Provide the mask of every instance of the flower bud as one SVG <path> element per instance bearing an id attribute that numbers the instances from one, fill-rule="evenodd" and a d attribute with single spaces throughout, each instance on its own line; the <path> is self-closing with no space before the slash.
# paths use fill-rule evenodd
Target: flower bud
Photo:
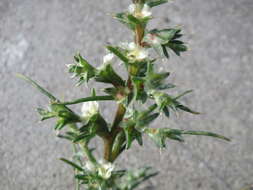
<path id="1" fill-rule="evenodd" d="M 105 179 L 109 179 L 111 176 L 113 169 L 114 171 L 115 165 L 112 164 L 112 163 L 104 161 L 105 160 L 100 160 L 99 162 L 98 173 L 101 177 Z"/>
<path id="2" fill-rule="evenodd" d="M 88 119 L 99 112 L 99 106 L 98 102 L 94 101 L 89 101 L 91 102 L 84 102 L 81 109 L 82 115 L 83 118 Z"/>
<path id="3" fill-rule="evenodd" d="M 85 167 L 88 171 L 95 172 L 96 171 L 96 167 L 91 161 L 87 161 L 85 165 Z"/>
<path id="4" fill-rule="evenodd" d="M 150 7 L 146 4 L 144 4 L 141 8 L 141 5 L 139 4 L 130 4 L 128 8 L 128 12 L 137 18 L 143 18 L 150 17 L 152 14 L 151 10 L 150 12 Z"/>
<path id="5" fill-rule="evenodd" d="M 111 53 L 106 55 L 103 57 L 103 63 L 105 64 L 109 64 L 113 62 L 114 58 L 114 54 Z"/>
<path id="6" fill-rule="evenodd" d="M 148 57 L 148 51 L 147 49 L 137 45 L 133 42 L 132 42 L 128 44 L 128 51 L 129 49 L 128 57 L 131 59 L 142 60 Z"/>

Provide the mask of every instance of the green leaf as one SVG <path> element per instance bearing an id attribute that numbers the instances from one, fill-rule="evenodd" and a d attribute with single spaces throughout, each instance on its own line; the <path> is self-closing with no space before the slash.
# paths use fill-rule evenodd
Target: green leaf
<path id="1" fill-rule="evenodd" d="M 149 7 L 154 7 L 168 2 L 168 0 L 147 0 L 146 3 L 147 3 Z"/>
<path id="2" fill-rule="evenodd" d="M 82 84 L 83 82 L 87 82 L 92 78 L 95 76 L 96 69 L 88 63 L 88 61 L 83 58 L 80 54 L 77 54 L 74 58 L 77 63 L 78 64 L 72 64 L 68 66 L 69 68 L 69 73 L 74 73 L 74 76 L 79 77 L 78 85 Z"/>
<path id="3" fill-rule="evenodd" d="M 71 141 L 73 141 L 73 137 L 66 135 L 64 135 L 58 134 L 57 137 Z"/>
<path id="4" fill-rule="evenodd" d="M 142 139 L 142 134 L 138 131 L 135 129 L 133 125 L 128 125 L 130 126 L 126 126 L 123 128 L 126 136 L 126 147 L 128 150 L 131 146 L 132 142 L 136 139 L 138 141 L 139 145 L 142 145 L 143 144 Z"/>
<path id="5" fill-rule="evenodd" d="M 165 115 L 165 116 L 169 118 L 170 116 L 170 112 L 167 106 L 165 106 L 162 110 Z"/>
<path id="6" fill-rule="evenodd" d="M 179 33 L 180 33 L 181 29 L 175 28 L 177 29 L 170 28 L 172 29 L 167 29 L 157 30 L 156 33 L 157 35 L 168 42 L 169 41 L 175 38 L 176 34 Z"/>
<path id="7" fill-rule="evenodd" d="M 104 64 L 104 67 L 98 70 L 97 71 L 95 76 L 95 80 L 99 82 L 108 83 L 112 84 L 116 87 L 123 86 L 125 86 L 125 81 L 115 72 L 113 68 L 110 64 L 106 64 L 105 66 Z"/>
<path id="8" fill-rule="evenodd" d="M 135 95 L 133 96 L 134 100 L 140 100 L 144 103 L 146 102 L 147 98 L 147 93 L 145 92 L 144 85 L 145 80 L 143 78 L 139 77 L 132 77 L 132 83 L 134 87 L 133 94 Z"/>
<path id="9" fill-rule="evenodd" d="M 167 44 L 165 45 L 167 46 L 171 49 L 179 56 L 180 56 L 181 52 L 183 52 L 187 51 L 187 47 L 185 45 L 181 44 L 174 43 L 172 42 L 174 41 L 170 42 Z"/>
<path id="10" fill-rule="evenodd" d="M 153 140 L 158 147 L 163 148 L 167 145 L 165 143 L 166 135 L 164 131 L 164 129 L 157 129 L 149 128 L 145 128 L 144 132 Z"/>
<path id="11" fill-rule="evenodd" d="M 53 112 L 46 110 L 45 110 L 41 108 L 37 108 L 37 112 L 39 113 L 41 117 L 41 121 L 43 121 L 47 119 L 49 119 L 57 116 L 56 115 L 54 112 Z"/>
<path id="12" fill-rule="evenodd" d="M 196 131 L 175 129 L 165 128 L 156 128 L 158 129 L 152 128 L 145 128 L 144 131 L 147 134 L 151 137 L 158 147 L 164 148 L 166 146 L 165 142 L 166 138 L 171 138 L 169 139 L 176 140 L 182 142 L 184 141 L 182 135 L 195 135 L 208 136 L 222 139 L 223 140 L 230 141 L 230 139 L 221 135 L 215 133 L 203 131 Z"/>
<path id="13" fill-rule="evenodd" d="M 120 181 L 116 184 L 118 188 L 116 189 L 125 190 L 131 190 L 135 189 L 142 183 L 152 177 L 156 176 L 158 173 L 159 172 L 155 172 L 151 171 L 151 167 L 146 167 L 137 169 L 133 170 L 130 170 L 126 171 L 122 177 L 121 177 Z"/>
<path id="14" fill-rule="evenodd" d="M 141 25 L 142 23 L 139 19 L 130 14 L 128 15 L 127 16 L 128 20 L 136 25 Z"/>
<path id="15" fill-rule="evenodd" d="M 156 119 L 159 115 L 159 113 L 155 113 L 150 115 L 149 115 L 145 117 L 142 117 L 138 120 L 136 125 L 139 127 L 143 126 L 147 126 L 148 125 Z"/>
<path id="16" fill-rule="evenodd" d="M 72 124 L 74 123 L 81 122 L 81 118 L 70 109 L 63 105 L 56 103 L 52 103 L 50 106 L 52 111 L 58 118 L 58 120 L 55 126 L 55 130 L 60 130 L 65 126 L 68 124 Z"/>
<path id="17" fill-rule="evenodd" d="M 164 54 L 164 50 L 161 44 L 153 44 L 152 46 L 159 56 L 163 56 Z"/>
<path id="18" fill-rule="evenodd" d="M 160 90 L 166 88 L 171 88 L 175 86 L 171 84 L 165 84 L 165 80 L 170 76 L 170 73 L 168 72 L 155 73 L 154 70 L 154 65 L 150 63 L 149 62 L 148 69 L 145 79 L 145 86 L 148 90 L 152 90 L 156 89 Z"/>
<path id="19" fill-rule="evenodd" d="M 172 105 L 177 111 L 179 109 L 192 114 L 196 114 L 196 115 L 200 114 L 200 113 L 193 110 L 188 107 L 181 104 L 180 102 L 173 100 L 173 105 Z"/>
<path id="20" fill-rule="evenodd" d="M 128 63 L 129 62 L 128 58 L 124 55 L 125 54 L 121 52 L 120 49 L 121 48 L 111 46 L 107 46 L 106 48 L 115 55 L 121 60 L 125 63 Z"/>
<path id="21" fill-rule="evenodd" d="M 79 170 L 77 171 L 82 171 L 83 173 L 84 169 L 82 167 L 76 164 L 75 163 L 64 158 L 60 158 L 60 160 L 64 162 L 73 167 L 73 168 Z"/>
<path id="22" fill-rule="evenodd" d="M 166 47 L 167 46 L 162 45 L 163 53 L 164 56 L 169 59 L 169 55 L 167 50 Z"/>
<path id="23" fill-rule="evenodd" d="M 143 40 L 148 44 L 153 47 L 156 52 L 161 56 L 165 56 L 165 57 L 169 58 L 169 55 L 167 50 L 166 47 L 170 48 L 173 52 L 174 51 L 179 57 L 181 52 L 187 51 L 187 47 L 183 44 L 185 43 L 176 39 L 180 38 L 182 35 L 181 33 L 180 35 L 181 29 L 177 28 L 171 28 L 169 29 L 161 29 L 163 30 L 154 29 L 150 31 L 145 35 Z"/>
<path id="24" fill-rule="evenodd" d="M 153 91 L 152 94 L 153 97 L 160 110 L 160 111 L 164 111 L 165 106 L 166 107 L 172 109 L 174 111 L 182 110 L 183 111 L 193 114 L 201 114 L 198 112 L 194 111 L 186 106 L 185 106 L 178 101 L 177 100 L 177 99 L 186 94 L 191 92 L 192 91 L 187 91 L 180 95 L 176 97 L 175 98 L 163 92 L 157 91 Z"/>
<path id="25" fill-rule="evenodd" d="M 134 30 L 135 28 L 135 23 L 131 22 L 127 16 L 129 14 L 125 13 L 118 13 L 116 14 L 112 17 L 118 20 L 118 21 L 127 26 L 130 30 Z"/>
<path id="26" fill-rule="evenodd" d="M 223 140 L 230 141 L 230 139 L 226 137 L 215 133 L 203 131 L 185 131 L 183 129 L 181 134 L 194 135 L 208 136 L 222 139 Z"/>
<path id="27" fill-rule="evenodd" d="M 57 135 L 57 137 L 72 141 L 73 143 L 74 139 L 78 136 L 78 133 L 70 131 L 67 131 L 64 135 L 60 134 Z"/>
<path id="28" fill-rule="evenodd" d="M 67 120 L 63 119 L 59 119 L 56 124 L 54 128 L 56 130 L 60 130 L 65 126 L 68 124 Z"/>
<path id="29" fill-rule="evenodd" d="M 28 82 L 37 89 L 43 94 L 45 95 L 51 100 L 55 102 L 59 102 L 59 100 L 46 90 L 30 78 L 21 74 L 16 74 L 16 76 Z"/>
<path id="30" fill-rule="evenodd" d="M 78 115 L 76 114 L 70 109 L 64 105 L 63 105 L 56 103 L 52 103 L 51 106 L 52 111 L 56 113 L 57 113 L 57 114 L 59 117 L 67 119 L 69 121 L 76 121 L 76 122 L 80 121 L 80 119 Z"/>
<path id="31" fill-rule="evenodd" d="M 186 96 L 185 95 L 190 93 L 194 91 L 192 90 L 188 90 L 179 95 L 174 98 L 174 100 L 176 100 L 182 97 L 182 96 Z"/>
<path id="32" fill-rule="evenodd" d="M 157 91 L 156 91 L 152 93 L 153 98 L 154 96 L 155 101 L 158 106 L 159 109 L 162 110 L 163 110 L 165 106 L 172 106 L 174 105 L 173 98 L 167 94 L 163 92 Z"/>
<path id="33" fill-rule="evenodd" d="M 93 133 L 91 132 L 89 133 L 83 133 L 76 137 L 73 141 L 75 143 L 76 143 L 82 140 L 89 140 L 96 135 L 94 131 Z"/>

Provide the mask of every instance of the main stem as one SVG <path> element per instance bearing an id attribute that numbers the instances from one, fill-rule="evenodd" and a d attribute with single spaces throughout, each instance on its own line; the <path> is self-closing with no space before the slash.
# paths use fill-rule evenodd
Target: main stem
<path id="1" fill-rule="evenodd" d="M 126 109 L 123 104 L 119 104 L 117 109 L 110 133 L 110 134 L 111 135 L 106 138 L 104 138 L 104 159 L 110 162 L 113 162 L 119 155 L 122 151 L 122 146 L 126 139 L 124 134 L 122 130 L 119 125 L 122 120 L 123 120 L 126 110 Z M 144 30 L 145 28 L 141 25 L 136 25 L 135 30 L 135 34 L 134 39 L 136 44 L 140 46 L 142 46 L 142 40 L 144 36 Z M 129 75 L 127 84 L 131 91 L 131 86 L 132 80 L 131 82 L 130 72 Z M 141 3 L 144 1 L 142 0 L 133 0 L 133 3 Z M 119 139 L 116 143 L 115 140 L 118 134 L 119 135 L 120 135 Z M 115 141 L 115 145 L 115 150 L 112 150 Z M 133 70 L 130 67 L 129 71 Z"/>

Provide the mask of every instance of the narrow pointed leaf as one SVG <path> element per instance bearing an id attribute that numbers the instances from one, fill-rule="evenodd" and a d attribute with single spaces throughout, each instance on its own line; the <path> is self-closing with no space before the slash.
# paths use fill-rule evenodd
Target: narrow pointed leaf
<path id="1" fill-rule="evenodd" d="M 203 131 L 182 131 L 182 134 L 192 135 L 196 135 L 207 136 L 218 138 L 228 141 L 230 141 L 230 139 L 226 137 L 215 133 Z"/>
<path id="2" fill-rule="evenodd" d="M 198 115 L 199 114 L 201 113 L 199 112 L 194 111 L 189 108 L 185 106 L 180 104 L 181 105 L 177 105 L 176 108 L 179 109 L 183 110 L 183 111 L 187 112 Z"/>
<path id="3" fill-rule="evenodd" d="M 60 160 L 68 164 L 74 168 L 75 169 L 79 170 L 80 171 L 84 171 L 82 167 L 76 164 L 75 163 L 64 158 L 60 158 Z"/>
<path id="4" fill-rule="evenodd" d="M 127 63 L 129 62 L 128 58 L 117 48 L 111 46 L 107 46 L 107 49 L 114 54 L 120 59 L 124 62 Z"/>
<path id="5" fill-rule="evenodd" d="M 28 82 L 37 89 L 43 94 L 47 96 L 50 100 L 58 102 L 59 100 L 46 90 L 30 78 L 24 75 L 20 74 L 16 74 L 16 76 Z"/>
<path id="6" fill-rule="evenodd" d="M 168 0 L 149 0 L 147 3 L 149 7 L 154 7 L 168 2 Z"/>
<path id="7" fill-rule="evenodd" d="M 189 90 L 187 91 L 186 91 L 183 93 L 174 98 L 174 100 L 176 100 L 180 98 L 185 95 L 190 93 L 194 91 L 193 90 Z"/>

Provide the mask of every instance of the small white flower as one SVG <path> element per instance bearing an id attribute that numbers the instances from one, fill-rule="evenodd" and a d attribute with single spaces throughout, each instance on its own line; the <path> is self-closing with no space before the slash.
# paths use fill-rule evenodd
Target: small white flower
<path id="1" fill-rule="evenodd" d="M 98 113 L 99 107 L 99 106 L 98 102 L 94 101 L 89 101 L 91 102 L 84 102 L 81 109 L 82 115 L 82 117 L 87 118 L 85 119 L 89 118 Z"/>
<path id="2" fill-rule="evenodd" d="M 148 51 L 147 49 L 137 45 L 133 42 L 129 43 L 128 47 L 129 53 L 126 55 L 131 59 L 142 60 L 148 57 Z"/>
<path id="3" fill-rule="evenodd" d="M 153 14 L 152 13 L 149 6 L 146 4 L 144 4 L 142 8 L 141 8 L 139 4 L 130 4 L 128 8 L 128 12 L 134 16 L 138 18 L 142 18 L 149 17 Z"/>
<path id="4" fill-rule="evenodd" d="M 109 179 L 111 176 L 113 169 L 114 171 L 115 165 L 112 164 L 112 163 L 104 161 L 105 160 L 100 160 L 99 162 L 98 173 L 101 177 L 105 179 Z"/>
<path id="5" fill-rule="evenodd" d="M 108 54 L 103 57 L 103 63 L 106 64 L 112 63 L 114 59 L 114 54 L 110 53 Z"/>
<path id="6" fill-rule="evenodd" d="M 132 42 L 128 44 L 128 49 L 131 50 L 135 50 L 137 47 L 137 45 L 133 42 Z"/>
<path id="7" fill-rule="evenodd" d="M 120 44 L 119 42 L 119 47 L 123 49 L 128 49 L 129 45 L 129 43 L 127 42 L 121 42 Z"/>
<path id="8" fill-rule="evenodd" d="M 85 165 L 85 168 L 90 171 L 93 172 L 97 171 L 96 170 L 96 167 L 91 161 L 87 161 Z"/>
<path id="9" fill-rule="evenodd" d="M 128 8 L 128 11 L 130 14 L 134 14 L 136 9 L 136 4 L 130 4 Z"/>
<path id="10" fill-rule="evenodd" d="M 144 4 L 144 5 L 141 12 L 143 16 L 144 17 L 148 17 L 152 15 L 152 13 L 149 6 L 146 4 Z"/>

